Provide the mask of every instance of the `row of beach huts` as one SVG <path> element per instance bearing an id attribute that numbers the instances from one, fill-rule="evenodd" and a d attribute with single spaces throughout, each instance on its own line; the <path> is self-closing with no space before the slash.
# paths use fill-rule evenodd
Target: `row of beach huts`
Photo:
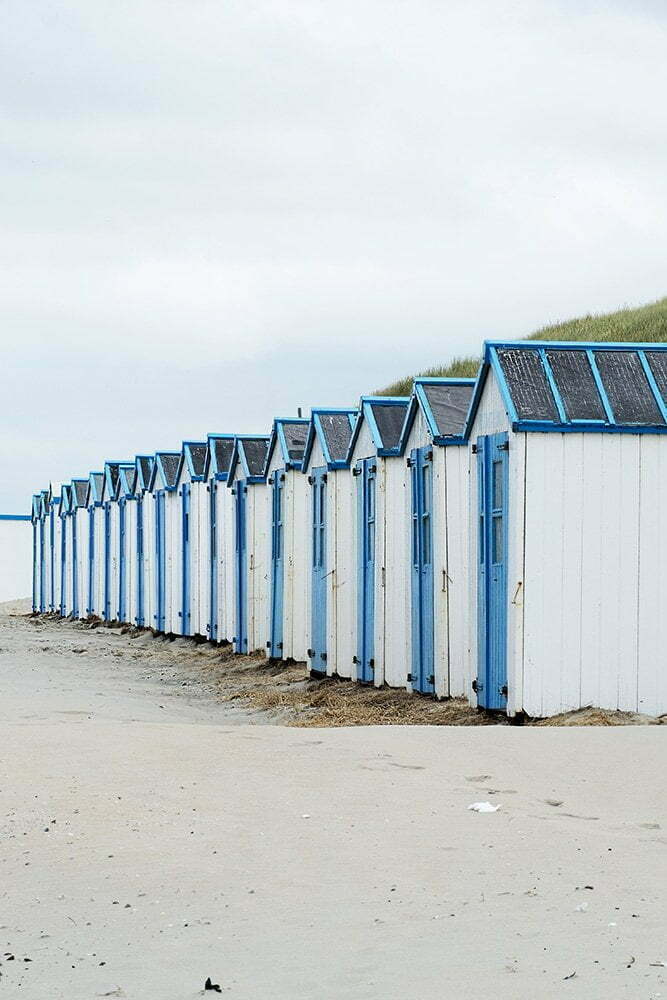
<path id="1" fill-rule="evenodd" d="M 417 378 L 410 398 L 363 397 L 357 409 L 314 408 L 308 418 L 277 418 L 269 435 L 214 433 L 170 451 L 105 462 L 98 471 L 33 495 L 33 609 L 85 620 L 92 617 L 232 645 L 237 654 L 263 653 L 268 659 L 306 661 L 311 672 L 442 697 L 462 697 L 481 708 L 517 716 L 546 717 L 588 706 L 656 715 L 667 713 L 667 518 L 667 345 L 486 342 L 478 379 Z"/>

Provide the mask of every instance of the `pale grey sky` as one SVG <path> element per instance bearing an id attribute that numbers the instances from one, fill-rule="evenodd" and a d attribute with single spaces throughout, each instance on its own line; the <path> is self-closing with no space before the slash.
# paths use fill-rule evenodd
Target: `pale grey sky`
<path id="1" fill-rule="evenodd" d="M 647 301 L 667 294 L 667 7 L 658 1 L 594 3 L 583 0 L 400 0 L 84 0 L 62 3 L 3 0 L 0 40 L 0 291 L 4 377 L 0 513 L 27 509 L 32 491 L 102 466 L 104 458 L 127 458 L 216 431 L 268 431 L 272 416 L 294 414 L 298 405 L 345 405 L 398 376 L 478 350 L 484 337 L 518 337 L 552 320 Z"/>

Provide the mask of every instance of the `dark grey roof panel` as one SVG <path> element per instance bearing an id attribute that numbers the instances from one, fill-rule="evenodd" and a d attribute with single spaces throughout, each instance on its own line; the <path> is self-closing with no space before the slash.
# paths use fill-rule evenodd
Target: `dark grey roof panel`
<path id="1" fill-rule="evenodd" d="M 580 350 L 546 349 L 546 355 L 565 409 L 567 420 L 594 420 L 603 421 L 607 418 L 587 354 Z"/>
<path id="2" fill-rule="evenodd" d="M 153 465 L 153 459 L 148 456 L 143 456 L 139 459 L 143 480 L 146 485 L 149 483 Z"/>
<path id="3" fill-rule="evenodd" d="M 667 353 L 663 351 L 646 351 L 646 356 L 654 378 L 663 401 L 667 404 Z"/>
<path id="4" fill-rule="evenodd" d="M 282 425 L 289 456 L 290 460 L 295 461 L 300 461 L 303 459 L 308 432 L 308 424 L 284 422 Z"/>
<path id="5" fill-rule="evenodd" d="M 103 487 L 104 477 L 102 473 L 93 473 L 92 478 L 95 486 L 95 490 L 98 497 L 101 497 L 102 489 Z"/>
<path id="6" fill-rule="evenodd" d="M 216 466 L 219 474 L 228 473 L 234 448 L 234 443 L 233 439 L 225 438 L 214 439 Z"/>
<path id="7" fill-rule="evenodd" d="M 207 444 L 194 444 L 189 447 L 189 450 L 192 462 L 193 469 L 196 476 L 202 476 L 204 473 L 207 451 Z"/>
<path id="8" fill-rule="evenodd" d="M 172 487 L 176 485 L 180 461 L 180 455 L 162 454 L 161 459 L 167 486 Z"/>
<path id="9" fill-rule="evenodd" d="M 255 439 L 246 439 L 241 442 L 247 463 L 250 476 L 260 476 L 263 474 L 268 450 L 268 440 L 259 438 Z"/>
<path id="10" fill-rule="evenodd" d="M 595 359 L 616 423 L 633 424 L 664 424 L 664 422 L 638 355 L 633 351 L 595 350 Z"/>
<path id="11" fill-rule="evenodd" d="M 511 397 L 520 420 L 538 420 L 558 422 L 559 414 L 539 354 L 534 350 L 518 348 L 503 348 L 498 350 L 498 357 Z"/>
<path id="12" fill-rule="evenodd" d="M 428 401 L 438 429 L 438 435 L 444 437 L 459 437 L 463 434 L 467 414 L 475 385 L 422 384 L 422 387 Z"/>
<path id="13" fill-rule="evenodd" d="M 75 501 L 77 506 L 84 506 L 86 501 L 88 482 L 87 480 L 77 480 L 74 482 L 75 496 Z"/>
<path id="14" fill-rule="evenodd" d="M 408 399 L 404 404 L 391 404 L 371 403 L 370 406 L 380 434 L 383 448 L 390 449 L 398 446 L 406 412 L 409 404 Z"/>
<path id="15" fill-rule="evenodd" d="M 331 461 L 345 461 L 349 447 L 352 431 L 347 413 L 320 413 L 319 417 L 329 453 Z"/>
<path id="16" fill-rule="evenodd" d="M 119 475 L 119 463 L 109 463 L 109 467 L 112 486 L 112 490 L 115 494 Z"/>

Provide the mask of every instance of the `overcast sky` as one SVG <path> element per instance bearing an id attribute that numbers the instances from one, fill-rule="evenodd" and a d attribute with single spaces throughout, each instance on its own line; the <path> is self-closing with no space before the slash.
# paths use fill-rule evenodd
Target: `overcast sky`
<path id="1" fill-rule="evenodd" d="M 141 452 L 174 448 L 209 431 L 268 432 L 273 415 L 294 415 L 297 406 L 344 405 L 401 375 L 478 351 L 483 338 L 515 338 L 554 320 L 651 300 L 667 294 L 667 5 L 661 0 L 590 3 L 585 0 L 325 0 L 80 0 L 2 0 L 0 43 L 0 292 L 3 354 L 0 513 L 26 510 L 33 491 Z"/>

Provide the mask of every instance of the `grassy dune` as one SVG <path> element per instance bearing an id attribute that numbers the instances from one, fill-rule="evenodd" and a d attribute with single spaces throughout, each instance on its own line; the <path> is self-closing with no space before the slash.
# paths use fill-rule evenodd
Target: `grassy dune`
<path id="1" fill-rule="evenodd" d="M 632 342 L 667 342 L 667 297 L 648 305 L 632 309 L 628 308 L 607 314 L 589 315 L 542 328 L 522 339 L 530 340 Z M 423 376 L 475 377 L 480 360 L 474 357 L 454 358 L 447 366 L 436 366 L 416 374 Z M 378 395 L 410 395 L 414 375 L 401 378 L 390 385 L 378 391 Z"/>

